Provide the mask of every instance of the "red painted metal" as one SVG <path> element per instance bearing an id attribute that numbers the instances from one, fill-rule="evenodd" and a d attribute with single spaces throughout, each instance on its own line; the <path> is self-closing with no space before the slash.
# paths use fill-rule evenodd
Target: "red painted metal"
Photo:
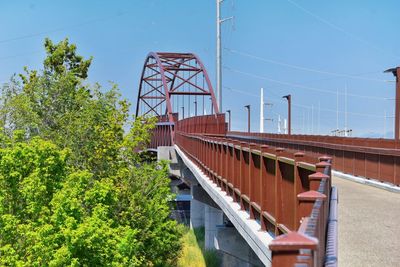
<path id="1" fill-rule="evenodd" d="M 396 125 L 397 125 L 395 134 L 396 136 L 395 140 L 400 140 L 400 67 L 397 67 L 396 70 L 396 101 L 395 106 L 396 110 L 395 117 Z"/>
<path id="2" fill-rule="evenodd" d="M 266 133 L 228 132 L 227 137 L 234 138 L 245 141 L 248 140 L 276 147 L 293 148 L 306 153 L 315 157 L 322 155 L 327 155 L 331 157 L 335 163 L 334 169 L 346 173 L 367 178 L 391 183 L 400 186 L 400 140 L 393 140 L 366 138 L 355 138 L 327 136 L 299 135 L 270 134 Z"/>
<path id="3" fill-rule="evenodd" d="M 146 58 L 143 68 L 139 85 L 138 95 L 136 109 L 136 116 L 156 116 L 158 117 L 167 116 L 170 123 L 174 123 L 173 112 L 177 113 L 181 111 L 180 103 L 184 107 L 186 101 L 189 105 L 186 110 L 190 117 L 191 110 L 190 106 L 191 96 L 196 102 L 195 112 L 197 113 L 197 98 L 202 97 L 203 109 L 203 113 L 205 107 L 211 107 L 210 113 L 218 114 L 219 112 L 213 89 L 207 72 L 202 62 L 195 54 L 189 53 L 178 53 L 150 52 Z M 174 143 L 174 129 L 171 127 L 172 143 Z"/>
<path id="4" fill-rule="evenodd" d="M 250 219 L 260 221 L 260 229 L 278 237 L 270 245 L 273 266 L 291 266 L 295 264 L 302 264 L 306 266 L 323 266 L 325 253 L 333 258 L 337 255 L 337 227 L 328 224 L 328 218 L 334 217 L 336 213 L 330 211 L 330 207 L 337 205 L 337 193 L 331 194 L 331 160 L 340 162 L 342 166 L 350 171 L 364 173 L 376 172 L 378 176 L 389 180 L 393 171 L 400 173 L 400 159 L 392 157 L 398 146 L 393 150 L 390 142 L 368 143 L 376 146 L 374 151 L 381 151 L 380 146 L 385 145 L 385 151 L 376 158 L 363 146 L 365 142 L 359 138 L 349 145 L 348 140 L 337 139 L 323 140 L 323 145 L 316 145 L 315 140 L 303 136 L 299 139 L 294 135 L 286 135 L 286 140 L 279 137 L 254 133 L 228 133 L 224 114 L 219 113 L 212 88 L 203 65 L 194 54 L 162 53 L 150 53 L 146 59 L 141 78 L 136 115 L 159 116 L 149 147 L 177 145 L 187 156 L 207 177 L 250 214 Z M 212 114 L 191 117 L 190 99 L 182 105 L 188 116 L 177 114 L 182 109 L 177 102 L 179 98 L 201 97 L 205 95 L 210 98 Z M 205 86 L 197 80 L 198 75 L 204 76 Z M 194 111 L 196 115 L 199 99 L 195 99 Z M 366 163 L 378 160 L 378 165 Z M 336 202 L 331 200 L 331 196 L 336 197 Z M 330 266 L 336 266 L 334 261 Z M 347 162 L 347 158 L 353 159 Z"/>
<path id="5" fill-rule="evenodd" d="M 260 145 L 252 142 L 240 142 L 228 140 L 221 135 L 216 136 L 184 132 L 190 128 L 186 122 L 176 133 L 176 145 L 218 186 L 239 203 L 243 209 L 248 211 L 251 219 L 260 221 L 260 228 L 273 234 L 283 236 L 271 242 L 272 258 L 272 266 L 292 266 L 284 264 L 301 263 L 306 263 L 310 266 L 323 266 L 325 252 L 328 248 L 325 244 L 327 231 L 330 200 L 330 170 L 331 166 L 329 157 L 320 157 L 318 163 L 309 163 L 316 158 L 301 152 L 294 152 L 288 149 L 278 148 L 274 149 L 264 145 Z M 313 247 L 306 242 L 292 242 L 295 237 L 304 238 L 312 241 Z M 197 121 L 195 117 L 184 120 Z"/>

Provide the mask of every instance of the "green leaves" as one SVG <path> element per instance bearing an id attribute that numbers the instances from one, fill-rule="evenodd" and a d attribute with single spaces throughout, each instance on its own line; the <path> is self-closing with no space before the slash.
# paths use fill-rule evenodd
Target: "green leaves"
<path id="1" fill-rule="evenodd" d="M 161 266 L 174 263 L 179 253 L 181 231 L 176 222 L 170 219 L 170 202 L 174 197 L 169 188 L 169 181 L 166 163 L 153 163 L 136 152 L 146 148 L 155 119 L 135 118 L 134 122 L 129 120 L 129 103 L 121 97 L 116 85 L 112 84 L 109 90 L 102 89 L 99 84 L 91 85 L 84 83 L 91 62 L 76 54 L 76 47 L 66 39 L 58 44 L 46 39 L 45 44 L 47 55 L 42 72 L 25 69 L 25 74 L 20 75 L 22 83 L 15 81 L 3 88 L 0 106 L 0 172 L 0 266 Z"/>
<path id="2" fill-rule="evenodd" d="M 180 232 L 175 221 L 169 219 L 169 202 L 173 197 L 168 187 L 169 181 L 165 164 L 150 163 L 137 165 L 133 168 L 127 163 L 118 165 L 115 176 L 99 177 L 86 170 L 76 171 L 68 166 L 68 153 L 50 142 L 38 138 L 25 142 L 15 142 L 6 148 L 0 149 L 0 253 L 3 263 L 27 266 L 62 266 L 66 265 L 87 266 L 103 266 L 112 265 L 121 266 L 158 265 L 176 260 L 180 246 L 179 242 Z"/>
<path id="3" fill-rule="evenodd" d="M 56 45 L 48 38 L 46 37 L 44 45 L 47 53 L 47 57 L 44 62 L 45 70 L 53 74 L 64 75 L 68 72 L 72 73 L 76 77 L 84 79 L 87 78 L 87 75 L 92 59 L 91 57 L 89 60 L 84 60 L 83 57 L 76 54 L 76 45 L 72 44 L 69 44 L 68 37 Z"/>

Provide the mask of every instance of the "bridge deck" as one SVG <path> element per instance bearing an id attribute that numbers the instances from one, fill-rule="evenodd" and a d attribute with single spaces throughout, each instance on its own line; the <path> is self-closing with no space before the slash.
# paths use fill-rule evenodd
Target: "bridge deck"
<path id="1" fill-rule="evenodd" d="M 400 239 L 397 237 L 400 232 L 400 194 L 394 193 L 368 186 L 334 177 L 333 184 L 337 186 L 339 191 L 339 266 L 345 267 L 350 266 L 354 267 L 361 266 L 399 266 L 400 258 Z"/>

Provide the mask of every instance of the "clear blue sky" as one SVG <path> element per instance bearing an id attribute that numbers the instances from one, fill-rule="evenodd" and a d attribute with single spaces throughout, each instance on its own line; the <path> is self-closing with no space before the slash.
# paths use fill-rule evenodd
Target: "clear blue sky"
<path id="1" fill-rule="evenodd" d="M 336 1 L 296 0 L 266 1 L 224 0 L 222 12 L 224 16 L 235 16 L 234 27 L 228 21 L 223 27 L 224 101 L 223 110 L 232 109 L 233 129 L 244 130 L 247 124 L 244 105 L 252 104 L 252 130 L 259 130 L 259 88 L 264 86 L 266 102 L 273 102 L 272 109 L 267 107 L 265 116 L 274 119 L 274 123 L 266 122 L 266 130 L 276 132 L 277 113 L 286 116 L 286 104 L 280 97 L 291 92 L 293 100 L 293 132 L 300 132 L 328 134 L 337 125 L 336 93 L 339 89 L 339 128 L 343 129 L 345 120 L 345 88 L 347 84 L 347 96 L 348 126 L 358 136 L 382 136 L 386 122 L 386 137 L 393 136 L 393 118 L 384 119 L 384 114 L 391 118 L 394 107 L 394 84 L 384 80 L 395 80 L 390 74 L 382 74 L 383 70 L 400 64 L 400 40 L 398 16 L 400 2 L 395 0 L 375 1 L 370 0 Z M 79 53 L 85 56 L 94 58 L 89 78 L 91 82 L 99 82 L 105 86 L 109 80 L 119 84 L 122 92 L 135 106 L 140 73 L 145 57 L 149 51 L 192 52 L 200 55 L 215 85 L 215 0 L 103 1 L 40 1 L 1 1 L 0 8 L 0 82 L 7 81 L 13 73 L 21 73 L 23 66 L 40 69 L 44 55 L 43 40 L 47 36 L 57 42 L 67 36 L 70 41 L 77 44 Z"/>

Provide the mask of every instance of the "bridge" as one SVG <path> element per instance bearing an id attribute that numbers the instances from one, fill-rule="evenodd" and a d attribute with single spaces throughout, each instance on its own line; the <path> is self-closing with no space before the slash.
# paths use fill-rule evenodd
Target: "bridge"
<path id="1" fill-rule="evenodd" d="M 254 265 L 277 266 L 338 266 L 338 189 L 334 184 L 350 192 L 348 183 L 344 185 L 333 176 L 369 177 L 376 180 L 364 180 L 379 184 L 383 182 L 391 183 L 393 189 L 400 184 L 400 142 L 396 140 L 386 140 L 323 136 L 272 134 L 248 132 L 230 132 L 223 113 L 218 108 L 212 86 L 206 70 L 199 57 L 190 53 L 149 53 L 145 61 L 140 82 L 136 115 L 158 117 L 148 149 L 157 151 L 159 159 L 170 160 L 171 175 L 179 178 L 189 187 L 191 196 L 190 223 L 192 227 L 204 226 L 206 232 L 205 241 L 207 249 L 218 249 L 233 257 L 227 257 L 227 262 L 246 262 Z M 362 214 L 353 217 L 353 225 L 343 227 L 343 232 L 351 232 L 359 220 L 363 220 Z M 352 244 L 344 241 L 343 246 Z M 346 247 L 342 251 L 353 249 Z M 351 217 L 351 210 L 346 216 Z"/>

